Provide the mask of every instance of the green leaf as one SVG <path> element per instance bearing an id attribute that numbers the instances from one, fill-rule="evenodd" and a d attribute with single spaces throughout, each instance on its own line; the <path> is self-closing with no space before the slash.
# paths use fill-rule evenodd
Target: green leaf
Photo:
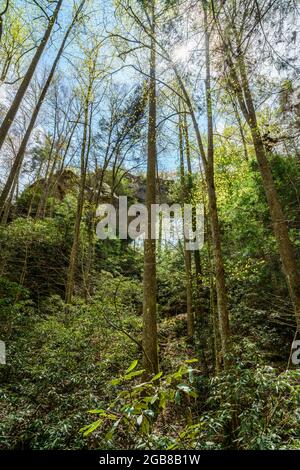
<path id="1" fill-rule="evenodd" d="M 83 436 L 86 437 L 94 431 L 102 424 L 102 420 L 101 419 L 96 421 L 90 425 L 86 426 L 85 427 L 80 429 L 80 432 L 83 432 Z"/>
<path id="2" fill-rule="evenodd" d="M 118 419 L 118 417 L 117 416 L 112 414 L 108 414 L 106 417 L 111 420 L 113 421 L 117 421 Z"/>
<path id="3" fill-rule="evenodd" d="M 106 415 L 106 411 L 103 409 L 95 409 L 87 411 L 92 414 Z"/>
<path id="4" fill-rule="evenodd" d="M 159 406 L 161 409 L 165 409 L 166 407 L 167 402 L 167 398 L 165 393 L 162 393 L 159 404 Z"/>
<path id="5" fill-rule="evenodd" d="M 138 362 L 138 360 L 134 360 L 126 371 L 125 374 L 125 375 L 132 371 L 137 366 Z"/>
<path id="6" fill-rule="evenodd" d="M 134 377 L 138 376 L 144 373 L 145 372 L 144 368 L 143 370 L 135 371 L 132 372 L 124 376 L 125 381 L 126 380 L 129 380 Z"/>
<path id="7" fill-rule="evenodd" d="M 120 384 L 121 380 L 120 378 L 116 379 L 114 379 L 109 383 L 114 386 L 115 386 Z"/>
<path id="8" fill-rule="evenodd" d="M 129 417 L 134 413 L 135 409 L 133 406 L 129 406 L 124 409 L 124 413 Z"/>
<path id="9" fill-rule="evenodd" d="M 151 382 L 158 380 L 163 374 L 163 372 L 160 372 L 156 374 L 151 380 Z"/>

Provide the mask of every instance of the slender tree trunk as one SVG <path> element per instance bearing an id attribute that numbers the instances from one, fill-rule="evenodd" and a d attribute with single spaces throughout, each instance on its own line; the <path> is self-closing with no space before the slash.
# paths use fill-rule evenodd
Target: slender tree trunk
<path id="1" fill-rule="evenodd" d="M 215 271 L 219 325 L 223 358 L 225 368 L 228 365 L 226 357 L 230 349 L 230 332 L 228 303 L 225 279 L 224 265 L 221 244 L 221 238 L 216 199 L 216 193 L 214 179 L 214 159 L 213 136 L 212 104 L 211 95 L 210 64 L 210 40 L 208 28 L 207 7 L 206 1 L 202 1 L 204 14 L 205 30 L 205 37 L 206 79 L 205 83 L 206 87 L 207 118 L 208 130 L 208 138 L 207 157 L 203 144 L 200 131 L 194 109 L 189 95 L 179 72 L 175 64 L 171 61 L 173 69 L 187 105 L 192 119 L 199 151 L 204 168 L 208 194 L 209 212 L 211 224 Z"/>
<path id="2" fill-rule="evenodd" d="M 220 229 L 216 201 L 216 194 L 214 182 L 213 159 L 213 142 L 212 135 L 210 135 L 210 152 L 209 156 L 210 160 L 210 165 L 208 165 L 208 161 L 202 140 L 200 130 L 192 103 L 190 97 L 182 80 L 175 66 L 173 66 L 176 76 L 191 116 L 196 136 L 197 143 L 202 162 L 203 162 L 207 186 L 209 207 L 209 214 L 211 222 L 213 247 L 214 258 L 215 262 L 217 299 L 218 309 L 220 335 L 222 339 L 222 353 L 224 358 L 229 350 L 230 344 L 230 336 L 229 317 L 223 258 L 221 246 L 221 242 Z M 211 99 L 207 98 L 208 106 L 211 106 Z M 209 79 L 207 90 L 210 91 L 210 81 Z M 212 130 L 211 120 L 211 116 L 209 125 Z"/>
<path id="3" fill-rule="evenodd" d="M 245 134 L 241 117 L 237 106 L 238 106 L 233 97 L 230 96 L 232 104 L 232 105 L 236 119 L 239 129 L 242 142 L 244 151 L 245 158 L 248 162 L 249 160 L 249 156 L 247 148 L 247 144 Z"/>
<path id="4" fill-rule="evenodd" d="M 12 185 L 10 193 L 5 205 L 3 212 L 3 216 L 1 222 L 2 225 L 6 225 L 10 211 L 12 206 L 12 202 L 14 198 L 15 191 L 17 187 L 19 176 L 19 171 L 15 176 L 15 178 Z"/>
<path id="5" fill-rule="evenodd" d="M 202 275 L 200 251 L 201 250 L 197 249 L 192 253 L 194 254 L 195 274 L 195 278 L 197 290 L 197 294 L 193 300 L 195 330 L 198 335 L 200 350 L 199 351 L 203 369 L 203 373 L 208 377 L 209 373 L 207 364 L 205 350 L 206 352 L 205 323 L 205 318 L 203 302 L 203 292 Z M 188 126 L 186 114 L 184 114 L 183 123 L 183 130 L 185 141 L 185 150 L 188 174 L 187 183 L 187 201 L 193 205 L 193 213 L 192 224 L 193 232 L 195 233 L 197 229 L 196 211 L 196 207 L 194 207 L 193 194 L 193 187 L 192 170 Z M 190 265 L 190 271 L 192 275 L 192 268 Z M 192 276 L 191 278 L 191 288 L 192 286 Z"/>
<path id="6" fill-rule="evenodd" d="M 77 207 L 72 248 L 71 251 L 67 276 L 66 291 L 65 299 L 67 304 L 70 304 L 72 300 L 74 288 L 74 281 L 79 247 L 80 233 L 80 229 L 83 210 L 86 181 L 87 162 L 88 156 L 87 151 L 88 130 L 89 120 L 89 98 L 91 91 L 90 89 L 87 94 L 86 102 L 84 112 L 84 117 L 83 136 L 81 148 L 81 179 L 77 203 Z"/>
<path id="7" fill-rule="evenodd" d="M 210 297 L 209 301 L 211 330 L 211 348 L 212 354 L 214 358 L 214 362 L 215 374 L 218 375 L 221 370 L 220 352 L 219 345 L 219 332 L 217 323 L 216 298 L 214 272 L 214 268 L 213 257 L 211 251 L 212 240 L 211 239 L 211 230 L 207 226 L 207 231 L 208 235 L 207 240 L 207 244 L 209 263 L 209 270 L 210 292 Z"/>
<path id="8" fill-rule="evenodd" d="M 9 7 L 9 0 L 6 0 L 6 4 L 4 8 L 0 13 L 0 43 L 2 39 L 3 29 L 3 17 L 7 11 Z"/>
<path id="9" fill-rule="evenodd" d="M 77 115 L 76 119 L 75 120 L 71 129 L 70 134 L 67 141 L 67 144 L 64 151 L 61 162 L 59 168 L 58 174 L 61 175 L 65 167 L 66 160 L 72 141 L 75 131 L 79 123 L 81 115 L 81 110 Z"/>
<path id="10" fill-rule="evenodd" d="M 32 116 L 22 141 L 8 178 L 0 196 L 0 212 L 2 211 L 7 197 L 11 189 L 16 174 L 20 172 L 27 145 L 37 119 L 40 110 L 46 96 L 54 75 L 57 66 L 63 52 L 70 33 L 76 22 L 79 14 L 86 0 L 83 0 L 78 8 L 76 13 L 71 23 L 66 32 L 63 40 L 56 56 L 49 74 L 33 112 Z M 51 21 L 55 22 L 58 12 L 58 7 L 61 3 L 61 0 L 56 7 L 57 13 L 53 15 Z M 1 147 L 1 140 L 3 123 L 0 130 L 0 149 Z M 17 93 L 15 100 L 16 100 L 18 95 Z M 49 33 L 50 35 L 51 29 Z"/>
<path id="11" fill-rule="evenodd" d="M 94 235 L 95 231 L 95 223 L 94 212 L 93 207 L 88 215 L 87 225 L 88 247 L 87 259 L 84 272 L 85 286 L 85 300 L 87 303 L 90 297 L 92 287 L 91 282 L 92 278 L 91 273 L 95 253 L 95 239 Z"/>
<path id="12" fill-rule="evenodd" d="M 152 236 L 152 231 L 155 231 L 151 219 L 151 205 L 156 203 L 156 106 L 156 53 L 155 30 L 155 0 L 152 0 L 151 9 L 152 31 L 151 40 L 150 63 L 149 104 L 148 141 L 147 183 L 146 184 L 146 204 L 148 211 L 148 235 L 145 239 L 144 248 L 144 266 L 143 287 L 144 291 L 143 310 L 143 364 L 146 374 L 157 373 L 159 367 L 158 360 L 157 327 L 157 308 L 156 304 L 157 300 L 156 285 L 156 241 Z"/>
<path id="13" fill-rule="evenodd" d="M 51 198 L 51 190 L 55 184 L 54 179 L 55 172 L 59 156 L 58 150 L 56 149 L 51 167 L 46 180 L 46 185 L 42 198 L 42 203 L 40 215 L 43 218 L 47 217 L 46 216 L 47 210 L 47 201 L 50 196 Z"/>
<path id="14" fill-rule="evenodd" d="M 207 181 L 209 205 L 214 253 L 216 276 L 216 283 L 219 323 L 223 358 L 229 352 L 230 334 L 228 303 L 223 258 L 221 244 L 220 230 L 218 216 L 214 176 L 214 153 L 213 130 L 212 105 L 210 66 L 210 35 L 208 29 L 207 5 L 205 1 L 203 3 L 204 16 L 205 38 L 206 76 L 205 84 L 206 92 L 207 115 L 208 131 L 207 164 Z M 226 361 L 224 358 L 224 365 L 226 365 Z"/>
<path id="15" fill-rule="evenodd" d="M 248 78 L 247 67 L 245 61 L 245 57 L 235 23 L 229 19 L 229 24 L 234 34 L 237 45 L 236 55 L 233 50 L 229 35 L 225 37 L 222 31 L 221 26 L 216 17 L 214 17 L 224 46 L 224 52 L 229 70 L 229 82 L 233 91 L 236 96 L 243 115 L 250 129 L 260 173 L 270 212 L 274 232 L 283 269 L 290 295 L 293 304 L 298 332 L 300 331 L 300 277 L 299 270 L 297 266 L 293 246 L 289 237 L 288 228 L 273 177 L 266 150 L 259 128 L 254 104 Z"/>
<path id="16" fill-rule="evenodd" d="M 58 0 L 56 7 L 52 16 L 49 21 L 47 28 L 41 41 L 36 51 L 28 69 L 23 79 L 12 103 L 1 125 L 0 130 L 0 151 L 2 147 L 11 126 L 17 113 L 23 98 L 26 92 L 43 52 L 51 34 L 53 27 L 55 23 L 62 4 L 62 0 Z"/>
<path id="17" fill-rule="evenodd" d="M 186 114 L 184 114 L 184 135 L 185 139 L 186 157 L 188 174 L 188 178 L 189 192 L 191 193 L 193 188 L 192 171 L 191 159 L 190 150 L 189 133 L 187 119 Z M 202 271 L 201 264 L 200 249 L 195 249 L 194 252 L 195 274 L 196 282 L 199 291 L 202 285 Z M 193 210 L 193 231 L 197 230 L 196 229 L 196 223 L 195 216 L 196 218 L 195 210 Z"/>
<path id="18" fill-rule="evenodd" d="M 93 201 L 95 192 L 95 187 L 92 196 L 91 206 L 87 215 L 87 225 L 88 247 L 88 251 L 87 256 L 86 263 L 84 267 L 84 279 L 85 299 L 87 303 L 89 299 L 91 294 L 91 281 L 92 277 L 91 274 L 92 265 L 94 257 L 95 249 L 95 221 L 96 209 L 98 208 L 93 205 Z M 88 131 L 87 144 L 87 149 L 86 153 L 88 158 L 90 153 L 92 134 L 93 105 L 91 103 L 91 109 L 89 119 Z"/>
<path id="19" fill-rule="evenodd" d="M 96 79 L 96 68 L 99 51 L 99 44 L 92 51 L 92 66 L 89 70 L 89 78 L 84 103 L 83 137 L 81 148 L 81 155 L 80 159 L 81 165 L 81 176 L 79 192 L 77 202 L 77 208 L 74 229 L 73 243 L 71 251 L 68 271 L 67 276 L 65 300 L 67 304 L 71 303 L 73 295 L 75 275 L 80 241 L 80 230 L 85 198 L 86 181 L 91 139 L 91 118 L 93 110 L 93 86 Z"/>
<path id="20" fill-rule="evenodd" d="M 27 218 L 30 217 L 33 209 L 33 206 L 35 198 L 37 192 L 37 188 L 35 187 L 31 196 L 30 202 L 27 213 Z M 39 167 L 34 180 L 37 182 L 38 182 L 41 176 L 43 170 L 44 162 L 45 161 L 40 161 Z"/>
<path id="21" fill-rule="evenodd" d="M 184 235 L 184 242 L 183 248 L 184 256 L 186 283 L 185 281 L 186 287 L 187 315 L 187 334 L 189 339 L 191 340 L 194 338 L 195 330 L 195 321 L 193 309 L 192 288 L 191 261 L 191 251 L 187 250 L 187 241 Z M 187 197 L 188 194 L 185 177 L 184 157 L 183 138 L 183 127 L 181 118 L 179 116 L 179 140 L 180 162 L 180 173 L 181 193 L 181 197 L 182 213 L 184 216 L 184 204 L 188 202 Z"/>
<path id="22" fill-rule="evenodd" d="M 43 190 L 39 201 L 35 217 L 40 219 L 43 215 L 45 211 L 46 202 L 46 196 L 47 190 L 49 183 L 50 174 L 51 162 L 54 148 L 56 139 L 56 124 L 57 114 L 55 114 L 54 134 L 52 138 L 51 146 L 48 157 L 46 165 Z"/>
<path id="23" fill-rule="evenodd" d="M 157 249 L 158 257 L 160 258 L 162 251 L 162 246 L 163 226 L 163 216 L 161 212 L 159 213 L 158 224 L 159 224 L 158 231 L 158 245 Z M 159 171 L 157 159 L 156 160 L 156 169 L 157 189 L 158 193 L 157 195 L 158 203 L 161 204 L 162 202 L 161 182 L 159 176 Z"/>
<path id="24" fill-rule="evenodd" d="M 227 365 L 226 356 L 230 348 L 230 331 L 228 305 L 227 292 L 226 288 L 224 267 L 221 243 L 220 229 L 218 216 L 216 195 L 214 179 L 214 152 L 212 106 L 210 66 L 210 35 L 208 29 L 207 4 L 203 1 L 205 36 L 206 79 L 205 81 L 206 95 L 208 134 L 207 160 L 206 171 L 206 175 L 208 194 L 209 207 L 214 255 L 216 282 L 217 299 L 219 323 L 220 334 L 224 365 Z"/>
<path id="25" fill-rule="evenodd" d="M 297 328 L 300 332 L 300 277 L 293 246 L 289 236 L 287 224 L 279 198 L 268 159 L 267 154 L 259 128 L 255 109 L 249 84 L 244 56 L 240 52 L 238 64 L 241 80 L 238 79 L 236 69 L 231 61 L 231 72 L 234 83 L 233 88 L 237 95 L 241 109 L 250 129 L 256 156 L 269 208 L 274 232 L 282 264 L 283 269 L 290 295 L 294 308 Z"/>

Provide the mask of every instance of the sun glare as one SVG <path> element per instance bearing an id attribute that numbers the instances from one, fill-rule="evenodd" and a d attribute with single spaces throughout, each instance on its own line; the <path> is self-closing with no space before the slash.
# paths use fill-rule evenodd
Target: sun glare
<path id="1" fill-rule="evenodd" d="M 173 50 L 173 59 L 177 62 L 184 62 L 189 60 L 192 53 L 197 47 L 197 44 L 194 39 L 187 42 L 187 43 L 176 46 Z"/>
<path id="2" fill-rule="evenodd" d="M 190 49 L 185 45 L 183 46 L 181 46 L 174 49 L 174 59 L 177 61 L 183 61 L 187 59 L 190 53 Z"/>

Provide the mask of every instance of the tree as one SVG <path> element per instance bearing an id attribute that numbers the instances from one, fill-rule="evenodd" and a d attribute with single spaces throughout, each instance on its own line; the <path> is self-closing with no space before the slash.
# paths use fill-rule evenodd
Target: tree
<path id="1" fill-rule="evenodd" d="M 7 11 L 9 7 L 9 0 L 6 0 L 6 4 L 4 8 L 0 13 L 0 43 L 2 39 L 3 29 L 3 17 Z"/>
<path id="2" fill-rule="evenodd" d="M 189 340 L 193 340 L 195 332 L 195 321 L 193 307 L 192 280 L 191 251 L 188 250 L 187 245 L 188 241 L 186 238 L 184 233 L 183 247 L 186 279 L 186 288 L 187 310 L 187 332 Z M 184 156 L 183 133 L 183 128 L 182 119 L 179 113 L 179 141 L 180 163 L 180 175 L 181 197 L 182 211 L 184 211 L 184 204 L 188 202 L 189 196 L 185 172 Z"/>
<path id="3" fill-rule="evenodd" d="M 37 103 L 33 111 L 32 116 L 21 144 L 8 177 L 5 185 L 0 196 L 0 214 L 5 206 L 6 199 L 11 189 L 17 174 L 19 174 L 26 148 L 39 113 L 46 96 L 56 70 L 58 64 L 66 45 L 66 43 L 73 28 L 76 23 L 86 0 L 82 0 L 76 11 L 71 23 L 67 29 L 60 47 L 58 51 L 52 66 Z"/>
<path id="4" fill-rule="evenodd" d="M 220 333 L 222 348 L 225 363 L 226 365 L 226 355 L 229 351 L 230 347 L 230 331 L 228 305 L 223 258 L 222 254 L 220 230 L 218 217 L 216 195 L 214 180 L 214 156 L 213 125 L 212 102 L 211 80 L 210 69 L 210 37 L 208 15 L 208 10 L 206 0 L 203 0 L 204 25 L 205 33 L 205 53 L 206 75 L 205 87 L 206 89 L 207 125 L 208 136 L 206 170 L 206 175 L 208 194 L 211 225 L 216 275 L 216 284 L 217 296 L 219 319 Z"/>
<path id="5" fill-rule="evenodd" d="M 172 59 L 166 49 L 162 47 L 162 51 L 164 55 L 170 63 L 173 69 L 187 107 L 190 113 L 193 124 L 200 157 L 204 168 L 204 172 L 207 186 L 209 206 L 209 215 L 211 224 L 216 284 L 219 325 L 222 348 L 222 352 L 225 366 L 227 355 L 230 349 L 230 333 L 228 303 L 227 296 L 224 267 L 221 243 L 220 225 L 218 216 L 216 192 L 214 181 L 214 162 L 213 139 L 212 100 L 211 92 L 210 67 L 210 35 L 208 25 L 207 15 L 208 15 L 206 2 L 203 3 L 205 42 L 205 55 L 206 77 L 205 85 L 206 95 L 206 103 L 207 125 L 208 136 L 207 151 L 205 151 L 204 145 L 192 100 L 177 65 Z"/>
<path id="6" fill-rule="evenodd" d="M 155 233 L 156 229 L 151 217 L 152 207 L 156 202 L 156 113 L 157 115 L 156 104 L 157 97 L 156 92 L 156 42 L 155 38 L 156 30 L 156 17 L 155 0 L 152 0 L 149 7 L 151 33 L 149 83 L 149 105 L 148 128 L 148 149 L 146 191 L 146 204 L 148 212 L 148 218 L 147 235 L 144 241 L 144 263 L 143 286 L 144 290 L 143 313 L 143 364 L 146 371 L 154 374 L 158 372 L 157 320 L 157 309 L 156 304 L 157 300 L 156 287 L 156 246 Z"/>
<path id="7" fill-rule="evenodd" d="M 83 130 L 80 155 L 80 183 L 78 195 L 72 247 L 70 255 L 66 286 L 66 293 L 65 297 L 67 305 L 71 303 L 74 289 L 74 283 L 80 238 L 80 230 L 85 198 L 86 181 L 90 150 L 91 138 L 91 127 L 93 107 L 95 96 L 95 87 L 102 73 L 98 66 L 98 59 L 100 51 L 101 42 L 96 41 L 88 48 L 84 48 L 84 52 L 83 65 L 84 69 L 83 73 L 86 74 L 83 78 L 81 85 L 81 96 L 83 107 Z"/>
<path id="8" fill-rule="evenodd" d="M 0 128 L 0 151 L 1 149 L 20 106 L 23 98 L 27 90 L 40 59 L 49 39 L 54 25 L 58 16 L 63 0 L 58 0 L 57 4 L 53 13 L 53 14 L 49 20 L 47 28 L 41 41 L 32 59 L 28 69 L 20 85 L 13 101 L 9 108 L 3 121 Z"/>
<path id="9" fill-rule="evenodd" d="M 295 260 L 295 256 L 293 246 L 289 236 L 288 228 L 276 187 L 274 181 L 265 145 L 260 128 L 248 76 L 246 60 L 246 53 L 247 41 L 255 31 L 255 27 L 257 23 L 262 21 L 264 17 L 270 10 L 270 5 L 267 5 L 265 9 L 261 11 L 257 2 L 252 2 L 247 7 L 251 7 L 256 13 L 255 20 L 256 24 L 251 28 L 246 37 L 242 34 L 245 27 L 246 17 L 243 22 L 239 31 L 237 28 L 235 19 L 224 10 L 225 16 L 226 26 L 223 30 L 219 18 L 217 21 L 219 31 L 226 59 L 226 67 L 228 82 L 238 101 L 245 120 L 249 126 L 257 160 L 269 208 L 275 236 L 287 284 L 294 307 L 297 327 L 300 332 L 300 274 Z M 244 10 L 247 6 L 242 2 Z"/>

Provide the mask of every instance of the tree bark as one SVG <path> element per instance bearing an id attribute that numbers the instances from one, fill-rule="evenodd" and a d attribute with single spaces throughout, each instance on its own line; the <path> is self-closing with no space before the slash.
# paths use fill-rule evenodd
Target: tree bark
<path id="1" fill-rule="evenodd" d="M 87 93 L 84 112 L 83 137 L 81 147 L 81 178 L 77 204 L 76 216 L 75 220 L 73 242 L 71 251 L 67 276 L 65 299 L 67 304 L 70 304 L 72 300 L 74 288 L 74 281 L 79 248 L 81 220 L 82 218 L 84 203 L 86 181 L 87 165 L 88 158 L 87 145 L 88 137 L 89 115 L 90 96 L 92 89 L 91 81 Z"/>
<path id="2" fill-rule="evenodd" d="M 159 367 L 158 358 L 157 331 L 157 308 L 156 304 L 157 300 L 156 281 L 156 241 L 152 236 L 152 232 L 155 228 L 152 223 L 151 216 L 151 206 L 156 203 L 156 104 L 156 52 L 155 29 L 155 0 L 152 0 L 151 7 L 151 18 L 152 22 L 151 29 L 150 72 L 149 95 L 148 139 L 147 181 L 146 184 L 146 204 L 148 211 L 148 233 L 145 238 L 144 247 L 144 264 L 143 287 L 144 292 L 143 305 L 143 366 L 147 375 L 158 372 Z"/>
<path id="3" fill-rule="evenodd" d="M 256 156 L 261 177 L 268 204 L 275 237 L 283 269 L 290 295 L 294 308 L 297 328 L 300 333 L 300 277 L 293 246 L 289 237 L 288 228 L 276 187 L 274 181 L 263 140 L 260 132 L 255 109 L 250 88 L 244 56 L 240 51 L 237 65 L 240 76 L 240 80 L 235 66 L 230 57 L 230 66 L 232 87 L 236 94 L 239 102 L 240 107 L 250 129 Z"/>
<path id="4" fill-rule="evenodd" d="M 186 113 L 184 115 L 183 123 L 184 127 L 184 134 L 185 140 L 186 156 L 188 175 L 188 189 L 190 193 L 193 188 L 192 170 L 190 150 L 189 133 Z M 201 264 L 200 249 L 195 249 L 194 252 L 195 275 L 197 287 L 200 291 L 202 284 L 202 271 Z M 193 231 L 197 230 L 196 229 L 195 210 L 193 210 Z"/>
<path id="5" fill-rule="evenodd" d="M 203 3 L 206 19 L 206 32 L 205 36 L 206 42 L 206 90 L 208 133 L 208 151 L 207 157 L 204 147 L 199 127 L 191 99 L 182 79 L 175 65 L 172 63 L 176 77 L 189 110 L 193 124 L 200 156 L 203 163 L 208 194 L 209 214 L 211 222 L 213 250 L 215 269 L 217 298 L 219 325 L 223 358 L 225 358 L 230 348 L 230 330 L 228 305 L 223 258 L 221 244 L 220 228 L 216 200 L 216 194 L 214 180 L 214 163 L 213 140 L 212 106 L 211 99 L 210 74 L 210 59 L 209 36 L 207 29 L 207 5 Z M 224 362 L 224 366 L 228 365 Z"/>
<path id="6" fill-rule="evenodd" d="M 49 74 L 33 112 L 28 126 L 15 159 L 11 170 L 0 197 L 0 212 L 2 211 L 7 197 L 11 190 L 15 177 L 20 171 L 27 145 L 35 124 L 42 105 L 46 96 L 53 78 L 56 68 L 64 50 L 67 41 L 72 29 L 77 21 L 79 12 L 80 12 L 86 0 L 83 0 L 78 8 L 72 21 L 66 32 L 60 47 L 54 61 Z M 58 12 L 57 8 L 57 13 L 53 15 L 52 20 L 55 15 L 53 22 L 55 22 Z M 2 130 L 3 123 L 0 130 L 0 137 L 2 134 Z M 1 137 L 0 139 L 0 149 L 1 147 Z"/>
<path id="7" fill-rule="evenodd" d="M 214 258 L 216 282 L 217 300 L 219 324 L 222 352 L 225 368 L 228 364 L 226 357 L 230 349 L 230 332 L 228 303 L 224 267 L 221 243 L 220 227 L 218 215 L 216 193 L 214 179 L 214 151 L 213 130 L 212 107 L 211 85 L 210 66 L 210 36 L 208 28 L 207 3 L 203 2 L 205 36 L 205 52 L 206 74 L 205 84 L 206 92 L 207 120 L 208 137 L 207 152 L 207 159 L 205 169 L 208 194 L 209 210 L 211 224 Z"/>
<path id="8" fill-rule="evenodd" d="M 1 125 L 0 130 L 0 151 L 2 147 L 11 126 L 17 113 L 23 98 L 26 92 L 43 52 L 51 34 L 53 27 L 55 23 L 62 4 L 62 0 L 58 0 L 56 7 L 52 16 L 49 21 L 47 28 L 41 41 L 36 51 L 28 69 L 22 81 L 20 86 L 10 107 Z"/>
<path id="9" fill-rule="evenodd" d="M 9 195 L 6 202 L 4 206 L 3 212 L 3 216 L 1 220 L 1 224 L 4 225 L 6 225 L 11 210 L 12 204 L 17 186 L 19 177 L 19 172 L 16 173 Z"/>
<path id="10" fill-rule="evenodd" d="M 193 309 L 192 281 L 191 268 L 191 253 L 186 247 L 188 240 L 187 241 L 183 229 L 184 241 L 183 249 L 184 253 L 185 272 L 186 280 L 185 278 L 186 290 L 187 314 L 187 334 L 189 339 L 193 340 L 195 332 L 195 321 Z M 186 184 L 185 175 L 184 157 L 183 138 L 183 126 L 181 118 L 179 116 L 179 140 L 180 162 L 180 173 L 181 195 L 182 215 L 184 215 L 184 204 L 187 203 L 188 189 Z"/>

